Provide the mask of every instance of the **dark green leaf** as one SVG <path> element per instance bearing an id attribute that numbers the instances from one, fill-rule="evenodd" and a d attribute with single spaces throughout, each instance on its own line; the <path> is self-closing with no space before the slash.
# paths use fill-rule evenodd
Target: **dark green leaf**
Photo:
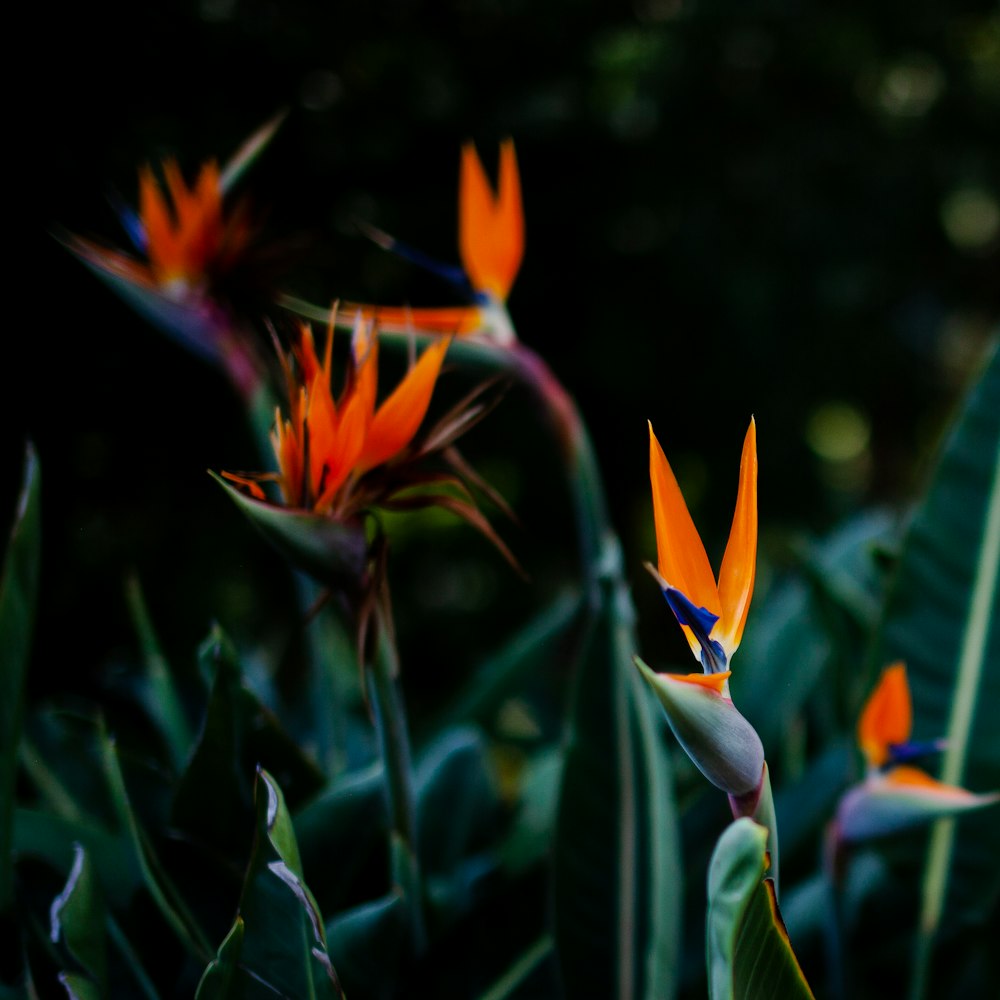
<path id="1" fill-rule="evenodd" d="M 28 662 L 38 586 L 40 547 L 40 466 L 33 446 L 29 444 L 26 449 L 24 474 L 13 526 L 0 580 L 0 912 L 10 904 L 12 892 L 12 843 L 14 816 L 14 793 L 21 725 L 24 680 Z"/>
<path id="2" fill-rule="evenodd" d="M 554 846 L 555 937 L 559 962 L 568 997 L 589 995 L 624 1000 L 670 997 L 676 986 L 681 885 L 676 824 L 666 743 L 658 726 L 660 710 L 632 662 L 635 645 L 632 602 L 618 576 L 601 580 L 603 603 L 575 679 L 569 744 L 565 759 Z"/>
<path id="3" fill-rule="evenodd" d="M 378 763 L 360 772 L 345 775 L 294 817 L 295 829 L 303 865 L 310 887 L 327 912 L 334 912 L 344 907 L 351 887 L 377 854 L 379 865 L 384 865 L 384 846 L 388 831 L 388 823 L 382 764 Z M 330 858 L 337 858 L 336 864 L 330 864 Z"/>
<path id="4" fill-rule="evenodd" d="M 330 952 L 343 979 L 347 994 L 382 998 L 395 997 L 401 963 L 409 946 L 409 910 L 402 892 L 393 891 L 383 897 L 358 906 L 337 915 L 327 926 Z"/>
<path id="5" fill-rule="evenodd" d="M 733 822 L 720 837 L 709 868 L 708 885 L 707 946 L 710 1000 L 803 1000 L 812 996 L 790 944 L 778 909 L 771 881 L 765 877 L 768 830 L 746 817 Z"/>
<path id="6" fill-rule="evenodd" d="M 458 863 L 475 839 L 485 840 L 495 825 L 499 806 L 495 781 L 481 733 L 473 727 L 446 730 L 435 743 L 424 751 L 417 765 L 415 777 L 417 808 L 419 856 L 427 872 L 445 872 Z"/>

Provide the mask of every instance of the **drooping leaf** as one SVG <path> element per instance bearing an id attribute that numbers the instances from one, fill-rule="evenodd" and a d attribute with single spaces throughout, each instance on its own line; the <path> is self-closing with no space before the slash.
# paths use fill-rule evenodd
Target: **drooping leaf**
<path id="1" fill-rule="evenodd" d="M 708 879 L 707 952 L 710 999 L 715 1000 L 802 1000 L 813 996 L 792 949 L 779 912 L 771 881 L 765 878 L 768 830 L 745 817 L 734 821 L 720 837 L 710 864 Z"/>
<path id="2" fill-rule="evenodd" d="M 197 995 L 203 1000 L 236 1000 L 247 997 L 281 996 L 341 1000 L 344 994 L 327 950 L 327 938 L 320 911 L 304 880 L 292 822 L 279 786 L 266 771 L 259 770 L 255 788 L 256 836 L 235 923 L 203 976 Z"/>
<path id="3" fill-rule="evenodd" d="M 666 744 L 657 727 L 659 709 L 631 661 L 635 648 L 632 603 L 618 574 L 609 574 L 601 583 L 602 606 L 577 671 L 554 843 L 555 942 L 567 996 L 591 995 L 628 1000 L 671 997 L 676 984 L 681 886 L 677 833 Z"/>
<path id="4" fill-rule="evenodd" d="M 876 647 L 876 670 L 896 659 L 905 660 L 912 695 L 915 741 L 945 736 L 947 744 L 938 778 L 978 793 L 1000 790 L 1000 648 L 998 572 L 1000 565 L 1000 352 L 994 350 L 944 445 L 929 490 L 915 512 L 905 538 Z M 1000 901 L 1000 850 L 995 817 L 989 810 L 957 820 L 942 820 L 936 825 L 923 888 L 922 934 L 926 944 L 941 925 L 958 929 L 965 920 L 983 919 Z"/>
<path id="5" fill-rule="evenodd" d="M 13 525 L 0 579 L 0 912 L 10 904 L 12 892 L 12 843 L 14 816 L 14 793 L 20 736 L 24 678 L 26 673 L 33 627 L 39 574 L 40 544 L 40 466 L 33 446 L 29 444 L 26 449 L 24 474 Z"/>

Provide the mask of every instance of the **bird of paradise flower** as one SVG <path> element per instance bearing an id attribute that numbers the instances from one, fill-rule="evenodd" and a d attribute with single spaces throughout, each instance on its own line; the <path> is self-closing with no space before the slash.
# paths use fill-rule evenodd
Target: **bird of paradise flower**
<path id="1" fill-rule="evenodd" d="M 470 300 L 470 305 L 417 308 L 344 302 L 338 309 L 338 323 L 349 326 L 360 312 L 376 322 L 383 333 L 429 333 L 473 338 L 508 347 L 517 341 L 516 334 L 505 304 L 521 265 L 524 252 L 524 218 L 520 179 L 513 140 L 507 139 L 500 146 L 497 188 L 495 192 L 472 142 L 462 147 L 458 199 L 458 240 L 461 268 L 442 264 L 372 226 L 362 227 L 376 243 L 446 278 Z M 326 320 L 329 313 L 289 295 L 281 299 L 289 309 L 307 317 Z"/>
<path id="2" fill-rule="evenodd" d="M 214 159 L 203 164 L 193 184 L 186 183 L 176 159 L 167 159 L 162 166 L 162 184 L 150 164 L 140 168 L 138 207 L 118 206 L 119 217 L 133 246 L 129 253 L 71 233 L 58 237 L 84 264 L 147 320 L 226 372 L 245 398 L 251 399 L 261 385 L 263 365 L 251 337 L 241 328 L 220 292 L 221 286 L 247 259 L 253 247 L 256 230 L 245 203 L 225 204 L 232 188 L 272 138 L 284 116 L 276 116 L 250 136 L 221 169 Z"/>
<path id="3" fill-rule="evenodd" d="M 910 740 L 913 721 L 911 699 L 905 664 L 899 661 L 885 668 L 876 687 L 863 707 L 857 726 L 858 745 L 866 762 L 866 774 L 863 780 L 845 793 L 838 806 L 834 823 L 834 834 L 838 847 L 887 835 L 943 817 L 978 809 L 1000 800 L 1000 793 L 979 794 L 937 780 L 910 762 L 944 749 L 944 741 L 914 742 Z"/>
<path id="4" fill-rule="evenodd" d="M 453 512 L 485 535 L 515 567 L 517 562 L 474 501 L 477 490 L 505 512 L 511 513 L 499 495 L 467 464 L 455 447 L 455 441 L 487 413 L 494 400 L 487 398 L 488 383 L 478 387 L 419 436 L 450 341 L 442 338 L 427 347 L 394 388 L 378 403 L 378 331 L 359 315 L 355 322 L 345 376 L 339 397 L 334 393 L 333 351 L 334 323 L 330 324 L 322 352 L 318 352 L 310 325 L 302 323 L 290 351 L 277 347 L 287 389 L 287 414 L 277 408 L 271 438 L 278 471 L 240 473 L 224 471 L 220 480 L 255 526 L 295 564 L 326 585 L 362 599 L 363 619 L 383 583 L 381 532 L 372 538 L 366 521 L 376 510 L 397 511 L 437 506 Z M 264 487 L 274 484 L 278 496 L 269 496 Z"/>

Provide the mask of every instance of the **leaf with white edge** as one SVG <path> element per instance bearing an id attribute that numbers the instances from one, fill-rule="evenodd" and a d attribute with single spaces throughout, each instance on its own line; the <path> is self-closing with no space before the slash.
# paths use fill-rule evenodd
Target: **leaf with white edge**
<path id="1" fill-rule="evenodd" d="M 107 955 L 105 925 L 105 909 L 93 868 L 83 847 L 76 843 L 74 847 L 74 860 L 66 884 L 50 907 L 50 937 L 53 943 L 64 947 L 71 959 L 77 963 L 96 988 L 99 995 L 107 994 Z"/>
<path id="2" fill-rule="evenodd" d="M 14 814 L 14 794 L 21 726 L 24 681 L 30 650 L 38 587 L 40 552 L 40 467 L 33 445 L 26 446 L 24 474 L 13 525 L 0 579 L 0 911 L 10 903 L 12 894 L 12 845 Z"/>
<path id="3" fill-rule="evenodd" d="M 707 949 L 710 1000 L 806 1000 L 813 996 L 792 949 L 778 909 L 771 881 L 765 878 L 767 830 L 747 817 L 731 823 L 719 839 L 709 867 L 708 882 Z"/>
<path id="4" fill-rule="evenodd" d="M 239 905 L 237 922 L 205 975 L 209 977 L 206 996 L 236 998 L 271 995 L 316 998 L 320 1000 L 342 1000 L 343 992 L 327 950 L 325 929 L 317 903 L 305 884 L 290 816 L 277 783 L 267 772 L 259 769 L 255 791 L 256 813 L 256 838 Z"/>

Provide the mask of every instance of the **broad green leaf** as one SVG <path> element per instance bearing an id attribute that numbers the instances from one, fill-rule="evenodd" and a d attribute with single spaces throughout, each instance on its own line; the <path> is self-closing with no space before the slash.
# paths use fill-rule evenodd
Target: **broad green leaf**
<path id="1" fill-rule="evenodd" d="M 377 857 L 379 865 L 384 865 L 384 845 L 389 832 L 384 786 L 384 769 L 379 762 L 357 773 L 345 774 L 319 796 L 296 814 L 294 821 L 303 867 L 311 889 L 326 912 L 336 912 L 345 907 L 352 887 Z M 337 858 L 336 864 L 330 864 L 330 858 Z"/>
<path id="2" fill-rule="evenodd" d="M 235 923 L 204 975 L 197 995 L 202 999 L 278 996 L 340 1000 L 344 995 L 327 950 L 326 935 L 320 911 L 304 879 L 290 815 L 278 785 L 266 771 L 259 770 L 255 787 L 256 837 Z"/>
<path id="3" fill-rule="evenodd" d="M 172 822 L 200 842 L 228 854 L 237 843 L 246 848 L 238 853 L 242 859 L 249 846 L 254 812 L 252 786 L 258 763 L 280 777 L 297 799 L 315 794 L 322 785 L 322 774 L 283 730 L 276 718 L 245 685 L 235 648 L 217 625 L 199 651 L 200 662 L 212 685 L 201 731 L 188 765 L 178 784 L 171 813 Z"/>
<path id="4" fill-rule="evenodd" d="M 929 490 L 915 512 L 905 537 L 876 648 L 876 670 L 899 658 L 906 662 L 913 702 L 914 740 L 944 736 L 948 742 L 938 777 L 945 782 L 981 792 L 1000 790 L 1000 644 L 998 585 L 1000 558 L 1000 352 L 994 350 L 979 380 L 970 393 L 941 454 Z M 1000 843 L 992 810 L 979 815 L 936 823 L 923 886 L 921 969 L 925 967 L 928 943 L 940 926 L 959 927 L 963 920 L 979 920 L 996 907 L 1000 892 Z"/>
<path id="5" fill-rule="evenodd" d="M 720 838 L 710 864 L 708 877 L 707 950 L 710 1000 L 796 1000 L 813 997 L 789 942 L 778 908 L 771 881 L 765 878 L 768 830 L 748 818 L 742 818 L 729 825 Z"/>
<path id="6" fill-rule="evenodd" d="M 401 966 L 409 946 L 410 922 L 408 907 L 402 892 L 394 890 L 383 897 L 354 907 L 336 916 L 327 926 L 330 952 L 343 979 L 347 996 L 395 997 Z"/>
<path id="7" fill-rule="evenodd" d="M 74 860 L 66 885 L 50 907 L 50 934 L 53 942 L 62 944 L 72 958 L 90 978 L 100 994 L 107 993 L 107 953 L 105 929 L 105 908 L 93 868 L 83 848 L 78 843 L 75 847 Z"/>
<path id="8" fill-rule="evenodd" d="M 471 843 L 478 838 L 481 843 L 487 839 L 498 818 L 499 805 L 495 783 L 482 734 L 471 726 L 447 730 L 430 747 L 426 748 L 417 764 L 415 776 L 419 855 L 427 873 L 449 871 L 469 849 Z"/>
<path id="9" fill-rule="evenodd" d="M 612 560 L 604 561 L 612 570 L 600 581 L 602 606 L 577 670 L 553 851 L 555 942 L 567 996 L 597 996 L 627 1000 L 671 997 L 676 984 L 681 888 L 677 834 L 666 741 L 658 729 L 659 709 L 631 660 L 636 648 L 631 601 Z"/>
<path id="10" fill-rule="evenodd" d="M 12 843 L 14 816 L 14 794 L 21 726 L 24 680 L 28 663 L 38 587 L 40 548 L 40 467 L 34 448 L 29 444 L 26 449 L 23 482 L 17 505 L 14 522 L 0 578 L 0 913 L 10 904 L 12 895 Z"/>

